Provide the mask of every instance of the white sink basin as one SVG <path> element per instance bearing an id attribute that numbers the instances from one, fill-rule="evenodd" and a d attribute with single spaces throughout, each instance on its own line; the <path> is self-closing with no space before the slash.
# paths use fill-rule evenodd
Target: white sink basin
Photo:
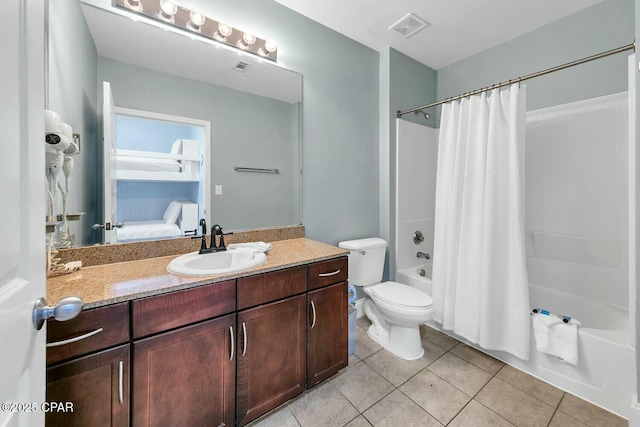
<path id="1" fill-rule="evenodd" d="M 241 271 L 260 265 L 266 261 L 266 253 L 249 251 L 242 249 L 230 249 L 226 251 L 203 254 L 196 252 L 186 254 L 174 259 L 168 264 L 167 269 L 170 273 L 193 276 L 205 276 L 230 273 Z"/>

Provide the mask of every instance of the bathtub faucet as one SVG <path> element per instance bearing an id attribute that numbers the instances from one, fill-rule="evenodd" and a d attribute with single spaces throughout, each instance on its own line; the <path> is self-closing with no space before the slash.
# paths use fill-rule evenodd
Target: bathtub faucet
<path id="1" fill-rule="evenodd" d="M 427 260 L 431 259 L 431 256 L 427 253 L 422 252 L 418 251 L 416 255 L 418 259 L 419 258 L 423 258 Z"/>

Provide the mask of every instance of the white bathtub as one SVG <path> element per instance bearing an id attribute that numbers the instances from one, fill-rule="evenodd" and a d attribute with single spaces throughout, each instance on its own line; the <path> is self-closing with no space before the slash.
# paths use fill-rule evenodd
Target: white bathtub
<path id="1" fill-rule="evenodd" d="M 635 383 L 635 351 L 628 346 L 628 311 L 572 294 L 530 284 L 530 303 L 533 308 L 538 307 L 573 317 L 581 322 L 582 326 L 579 330 L 579 363 L 577 367 L 559 361 L 548 355 L 537 352 L 533 331 L 531 327 L 531 359 L 525 362 L 505 352 L 484 350 L 474 345 L 478 349 L 549 383 L 628 419 Z M 397 271 L 396 280 L 430 293 L 431 289 L 431 264 L 424 266 Z M 448 331 L 442 331 L 435 322 L 431 321 L 427 324 L 460 340 L 466 341 Z M 425 270 L 425 278 L 419 275 L 420 268 Z"/>

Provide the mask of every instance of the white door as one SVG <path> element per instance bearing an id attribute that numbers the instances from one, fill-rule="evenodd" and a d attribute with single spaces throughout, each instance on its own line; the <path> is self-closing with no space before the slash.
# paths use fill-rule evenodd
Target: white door
<path id="1" fill-rule="evenodd" d="M 0 18 L 0 39 L 2 43 L 2 66 L 0 70 L 0 127 L 2 134 L 0 161 L 0 199 L 3 205 L 0 214 L 0 364 L 0 426 L 40 426 L 45 423 L 41 405 L 45 398 L 45 327 L 37 332 L 32 325 L 32 309 L 36 299 L 45 296 L 45 246 L 44 87 L 44 0 L 3 0 Z"/>
<path id="2" fill-rule="evenodd" d="M 103 216 L 104 244 L 116 243 L 117 239 L 115 228 L 117 217 L 117 190 L 116 167 L 115 163 L 116 159 L 116 132 L 115 107 L 111 88 L 109 82 L 103 82 L 103 186 Z"/>

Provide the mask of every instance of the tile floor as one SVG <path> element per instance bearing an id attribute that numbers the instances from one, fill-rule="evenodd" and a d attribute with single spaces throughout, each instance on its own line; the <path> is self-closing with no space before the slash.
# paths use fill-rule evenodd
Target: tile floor
<path id="1" fill-rule="evenodd" d="M 350 356 L 348 368 L 252 423 L 252 427 L 331 427 L 398 426 L 435 427 L 442 426 L 461 427 L 508 426 L 591 427 L 628 426 L 627 421 L 604 410 L 528 375 L 431 328 L 424 326 L 420 329 L 426 354 L 418 361 L 406 361 L 393 356 L 368 337 L 366 330 L 370 323 L 365 317 L 358 319 L 355 355 Z"/>

